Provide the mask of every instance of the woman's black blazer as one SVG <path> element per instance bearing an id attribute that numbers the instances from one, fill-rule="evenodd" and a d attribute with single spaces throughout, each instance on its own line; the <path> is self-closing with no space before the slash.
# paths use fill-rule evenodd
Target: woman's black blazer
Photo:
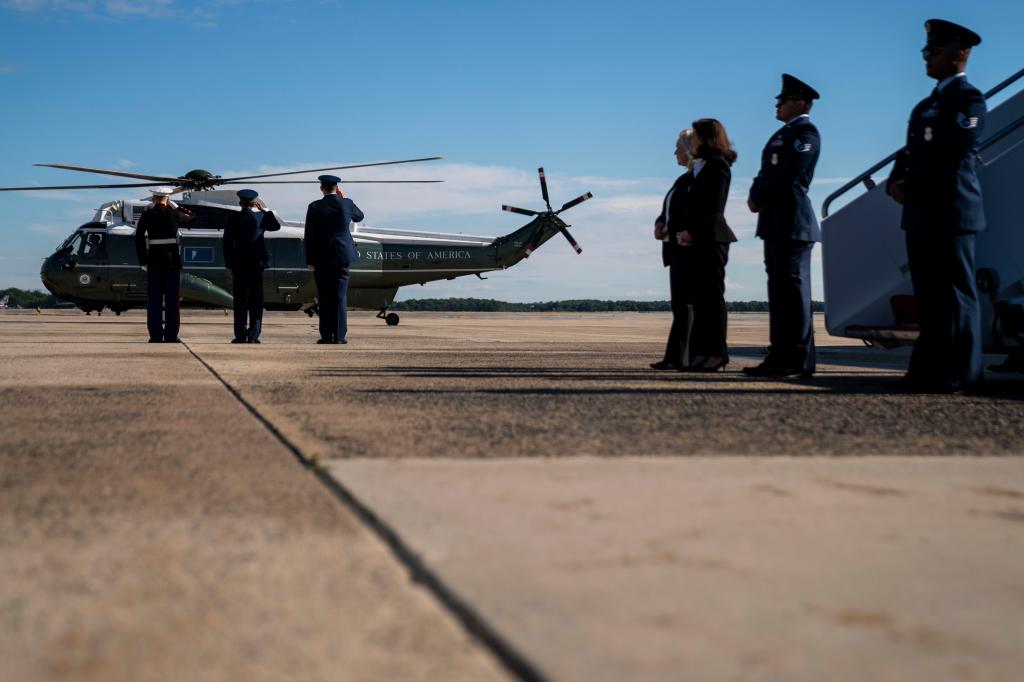
<path id="1" fill-rule="evenodd" d="M 687 228 L 685 222 L 690 186 L 693 179 L 692 173 L 688 171 L 677 178 L 671 190 L 666 195 L 658 221 L 664 222 L 669 233 L 668 241 L 663 242 L 662 251 L 663 265 L 667 266 L 674 262 L 684 248 L 678 245 L 676 238 L 678 234 Z M 668 220 L 666 220 L 666 208 L 667 210 Z"/>
<path id="2" fill-rule="evenodd" d="M 736 242 L 737 238 L 725 220 L 724 212 L 731 182 L 731 172 L 729 164 L 721 156 L 707 158 L 699 173 L 690 184 L 682 220 L 684 227 L 693 237 L 695 244 Z"/>

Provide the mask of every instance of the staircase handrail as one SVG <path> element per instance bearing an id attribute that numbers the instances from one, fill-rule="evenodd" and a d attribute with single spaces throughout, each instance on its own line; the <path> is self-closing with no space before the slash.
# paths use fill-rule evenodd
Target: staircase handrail
<path id="1" fill-rule="evenodd" d="M 873 189 L 876 185 L 871 176 L 877 171 L 892 162 L 903 148 L 902 147 L 845 184 L 827 197 L 823 203 L 822 210 L 822 219 L 827 218 L 829 214 L 829 208 L 833 201 L 858 185 L 863 183 L 868 190 Z M 992 88 L 984 94 L 986 101 L 994 96 L 1024 76 L 1024 69 L 1022 69 Z M 1021 125 L 1024 120 L 1024 116 L 1009 125 L 994 135 L 987 138 L 982 149 L 1001 139 Z"/>

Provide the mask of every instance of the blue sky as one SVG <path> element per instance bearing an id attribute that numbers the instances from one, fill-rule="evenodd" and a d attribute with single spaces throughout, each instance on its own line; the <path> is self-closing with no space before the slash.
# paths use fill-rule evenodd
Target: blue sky
<path id="1" fill-rule="evenodd" d="M 739 153 L 728 217 L 741 238 L 728 269 L 730 300 L 765 298 L 760 248 L 743 201 L 762 146 L 777 126 L 772 107 L 783 70 L 813 84 L 824 95 L 813 113 L 824 140 L 813 193 L 817 209 L 828 192 L 899 146 L 909 109 L 931 89 L 920 58 L 924 20 L 934 15 L 967 24 L 985 38 L 969 65 L 970 78 L 984 90 L 1024 66 L 1024 3 L 1011 1 L 810 3 L 715 2 L 343 2 L 232 0 L 0 0 L 0 129 L 3 133 L 0 185 L 76 184 L 103 178 L 32 167 L 32 163 L 60 163 L 178 174 L 199 166 L 223 174 L 440 154 L 446 161 L 425 167 L 368 172 L 357 177 L 431 177 L 447 180 L 441 187 L 350 186 L 370 225 L 447 230 L 488 235 L 509 233 L 522 222 L 498 210 L 502 203 L 539 207 L 535 168 L 546 166 L 555 202 L 592 190 L 596 199 L 566 213 L 585 252 L 579 257 L 558 239 L 528 261 L 485 282 L 470 278 L 409 289 L 403 296 L 479 296 L 525 301 L 565 298 L 666 298 L 667 281 L 650 231 L 663 194 L 678 173 L 672 154 L 676 133 L 696 117 L 712 116 L 724 121 Z M 39 260 L 103 201 L 137 195 L 112 191 L 0 194 L 0 286 L 38 287 Z M 287 217 L 301 219 L 309 188 L 265 189 L 261 193 Z"/>

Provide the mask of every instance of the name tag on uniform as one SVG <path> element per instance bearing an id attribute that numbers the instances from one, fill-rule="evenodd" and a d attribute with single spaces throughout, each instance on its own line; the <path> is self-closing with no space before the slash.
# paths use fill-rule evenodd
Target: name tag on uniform
<path id="1" fill-rule="evenodd" d="M 783 139 L 780 137 L 776 138 L 773 138 L 768 146 L 773 147 L 779 147 L 783 145 L 784 143 Z"/>
<path id="2" fill-rule="evenodd" d="M 939 111 L 935 106 L 926 110 L 921 114 L 921 118 L 933 118 L 939 115 Z"/>

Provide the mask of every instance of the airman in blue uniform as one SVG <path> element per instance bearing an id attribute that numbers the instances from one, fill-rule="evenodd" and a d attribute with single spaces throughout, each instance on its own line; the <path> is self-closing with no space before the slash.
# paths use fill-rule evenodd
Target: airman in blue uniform
<path id="1" fill-rule="evenodd" d="M 234 320 L 234 337 L 231 343 L 260 343 L 264 302 L 263 279 L 264 270 L 269 266 L 269 258 L 264 239 L 265 232 L 280 230 L 281 225 L 272 212 L 252 211 L 259 194 L 254 190 L 243 189 L 237 192 L 241 210 L 229 216 L 223 234 L 223 250 L 225 265 L 233 282 Z"/>
<path id="2" fill-rule="evenodd" d="M 318 177 L 323 198 L 309 204 L 305 224 L 304 242 L 306 258 L 309 269 L 313 272 L 318 294 L 319 328 L 321 337 L 316 343 L 323 344 L 345 344 L 347 332 L 347 291 L 351 266 L 358 258 L 349 224 L 364 220 L 364 215 L 351 199 L 345 198 L 338 187 L 341 179 L 332 175 L 322 175 Z"/>
<path id="3" fill-rule="evenodd" d="M 928 76 L 938 81 L 935 90 L 914 108 L 909 119 L 906 146 L 899 152 L 887 184 L 887 192 L 903 207 L 901 225 L 905 233 L 908 258 L 920 331 L 906 374 L 897 384 L 904 389 L 955 393 L 982 379 L 980 308 L 974 268 L 975 234 L 985 229 L 981 190 L 976 171 L 979 161 L 979 138 L 985 122 L 986 106 L 984 95 L 967 81 L 965 71 L 971 48 L 981 43 L 981 38 L 969 29 L 944 20 L 933 19 L 924 23 L 928 41 L 922 51 Z"/>
<path id="4" fill-rule="evenodd" d="M 807 194 L 820 153 L 820 135 L 808 117 L 814 102 L 820 96 L 811 86 L 788 74 L 782 74 L 782 91 L 776 97 L 776 118 L 786 124 L 773 134 L 762 152 L 761 167 L 749 191 L 748 208 L 758 215 L 757 236 L 763 240 L 770 316 L 770 346 L 768 355 L 761 365 L 743 368 L 748 375 L 775 377 L 812 374 L 816 366 L 811 299 L 810 263 L 813 246 L 821 237 L 818 223 Z"/>

